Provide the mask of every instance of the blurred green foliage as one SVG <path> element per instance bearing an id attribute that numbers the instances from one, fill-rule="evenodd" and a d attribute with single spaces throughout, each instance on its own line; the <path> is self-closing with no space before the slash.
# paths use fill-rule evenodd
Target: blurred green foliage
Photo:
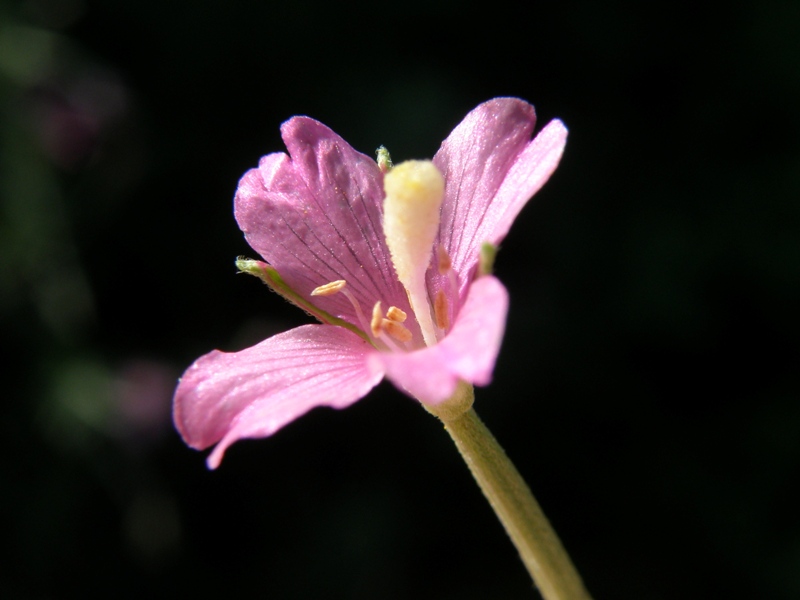
<path id="1" fill-rule="evenodd" d="M 518 464 L 597 598 L 663 599 L 752 598 L 787 600 L 800 596 L 798 355 L 800 268 L 800 4 L 787 0 L 682 7 L 669 2 L 373 3 L 202 1 L 0 0 L 0 328 L 3 343 L 0 493 L 0 594 L 9 598 L 209 596 L 295 598 L 535 598 L 527 575 L 438 424 L 388 385 L 345 412 L 317 410 L 270 439 L 236 444 L 218 472 L 206 472 L 201 455 L 186 448 L 170 426 L 169 404 L 176 377 L 194 358 L 214 347 L 237 349 L 306 320 L 250 278 L 234 277 L 233 257 L 252 254 L 232 220 L 231 200 L 238 178 L 264 154 L 283 149 L 277 127 L 292 114 L 311 114 L 368 154 L 383 143 L 397 160 L 429 156 L 470 107 L 495 95 L 517 95 L 535 103 L 543 122 L 558 115 L 572 132 L 558 173 L 520 217 L 497 257 L 496 271 L 512 292 L 509 328 L 493 385 L 478 391 L 477 409 Z"/>

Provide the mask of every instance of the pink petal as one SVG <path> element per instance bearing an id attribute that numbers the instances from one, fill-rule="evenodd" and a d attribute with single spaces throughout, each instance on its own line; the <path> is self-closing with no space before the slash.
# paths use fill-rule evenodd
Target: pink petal
<path id="1" fill-rule="evenodd" d="M 488 209 L 485 215 L 483 224 L 475 236 L 481 242 L 488 241 L 496 245 L 505 237 L 518 214 L 528 201 L 547 181 L 558 165 L 566 143 L 567 129 L 561 121 L 556 119 L 548 123 L 526 147 L 517 159 L 507 174 Z"/>
<path id="2" fill-rule="evenodd" d="M 382 175 L 374 160 L 359 153 L 326 126 L 308 117 L 295 117 L 284 123 L 281 129 L 289 154 L 275 153 L 262 158 L 257 169 L 250 170 L 241 179 L 235 198 L 235 216 L 250 245 L 269 263 L 274 266 L 293 289 L 305 297 L 317 286 L 340 279 L 348 281 L 348 289 L 367 313 L 378 300 L 407 310 L 407 296 L 396 278 L 382 231 Z M 314 304 L 330 313 L 358 324 L 351 305 L 342 294 L 314 298 Z"/>
<path id="3" fill-rule="evenodd" d="M 445 176 L 446 186 L 440 229 L 440 240 L 450 254 L 455 269 L 462 277 L 462 289 L 477 261 L 480 245 L 486 241 L 497 243 L 504 237 L 514 219 L 524 205 L 546 180 L 557 165 L 565 144 L 566 130 L 559 121 L 551 122 L 534 140 L 530 140 L 536 120 L 534 106 L 515 98 L 496 98 L 474 108 L 445 140 L 433 160 Z"/>
<path id="4" fill-rule="evenodd" d="M 368 358 L 375 350 L 360 337 L 341 327 L 322 325 L 306 325 L 272 337 L 252 347 L 236 353 L 212 352 L 198 359 L 184 374 L 175 393 L 174 406 L 174 421 L 186 443 L 197 449 L 203 449 L 219 442 L 207 460 L 210 467 L 216 469 L 226 448 L 237 439 L 266 437 L 316 406 L 345 408 L 367 394 L 383 377 L 382 371 L 371 364 Z"/>
<path id="5" fill-rule="evenodd" d="M 424 403 L 437 404 L 454 394 L 458 379 L 481 386 L 490 383 L 493 370 L 503 337 L 508 306 L 508 293 L 504 286 L 494 276 L 485 276 L 478 279 L 472 284 L 465 302 L 449 335 L 437 345 L 411 353 L 375 354 L 370 360 L 381 364 L 385 368 L 387 377 L 400 388 Z"/>

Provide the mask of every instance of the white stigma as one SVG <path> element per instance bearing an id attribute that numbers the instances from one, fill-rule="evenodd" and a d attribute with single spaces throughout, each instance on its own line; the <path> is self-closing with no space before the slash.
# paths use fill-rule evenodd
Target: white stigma
<path id="1" fill-rule="evenodd" d="M 431 260 L 433 243 L 439 228 L 440 209 L 444 194 L 444 178 L 431 161 L 407 161 L 395 166 L 384 175 L 384 186 L 386 197 L 384 203 L 384 233 L 398 279 L 405 288 L 427 346 L 431 346 L 437 342 L 425 280 L 425 275 Z"/>

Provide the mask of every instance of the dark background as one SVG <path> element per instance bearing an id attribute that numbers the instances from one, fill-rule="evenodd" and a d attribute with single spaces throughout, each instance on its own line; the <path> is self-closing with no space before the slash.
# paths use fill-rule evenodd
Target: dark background
<path id="1" fill-rule="evenodd" d="M 283 150 L 278 125 L 296 113 L 322 120 L 365 154 L 384 143 L 396 160 L 431 156 L 452 127 L 476 104 L 497 95 L 516 95 L 536 104 L 542 124 L 557 115 L 571 130 L 559 171 L 520 216 L 498 257 L 497 272 L 512 293 L 509 326 L 492 386 L 478 390 L 476 407 L 526 477 L 597 599 L 800 598 L 798 338 L 800 265 L 800 4 L 794 0 L 695 4 L 688 10 L 672 2 L 326 2 L 0 0 L 0 308 L 2 383 L 0 433 L 0 595 L 7 598 L 140 597 L 399 598 L 535 598 L 527 574 L 438 422 L 386 383 L 347 411 L 316 410 L 269 439 L 237 443 L 216 473 L 205 470 L 204 456 L 184 446 L 170 425 L 169 405 L 176 378 L 191 361 L 214 347 L 236 350 L 308 319 L 250 278 L 234 276 L 233 258 L 251 255 L 232 217 L 231 200 L 238 178 L 268 152 Z"/>

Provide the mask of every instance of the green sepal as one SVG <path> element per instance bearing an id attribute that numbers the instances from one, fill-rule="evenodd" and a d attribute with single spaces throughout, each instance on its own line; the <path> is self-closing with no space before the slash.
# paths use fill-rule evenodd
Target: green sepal
<path id="1" fill-rule="evenodd" d="M 323 323 L 343 327 L 358 335 L 366 341 L 372 344 L 372 340 L 358 327 L 319 308 L 292 289 L 283 279 L 277 270 L 267 263 L 238 256 L 235 263 L 239 272 L 256 276 L 272 290 L 288 301 Z"/>
<path id="2" fill-rule="evenodd" d="M 497 246 L 488 242 L 484 242 L 481 246 L 479 256 L 478 277 L 492 274 L 495 260 L 498 250 Z"/>

